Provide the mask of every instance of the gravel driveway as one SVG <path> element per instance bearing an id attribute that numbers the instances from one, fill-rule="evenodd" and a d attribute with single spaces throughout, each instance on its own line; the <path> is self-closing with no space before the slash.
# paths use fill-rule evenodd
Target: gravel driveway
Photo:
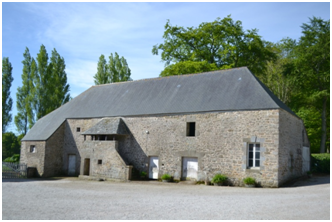
<path id="1" fill-rule="evenodd" d="M 317 176 L 303 181 L 299 181 L 291 186 L 280 188 L 253 188 L 231 187 L 216 187 L 212 186 L 168 183 L 153 181 L 109 182 L 85 181 L 74 178 L 63 178 L 56 180 L 18 180 L 2 179 L 2 219 L 23 219 L 28 220 L 45 219 L 90 219 L 134 219 L 138 220 L 159 219 L 189 219 L 202 220 L 212 219 L 216 220 L 229 219 L 274 219 L 278 220 L 303 219 L 330 219 L 330 176 Z"/>

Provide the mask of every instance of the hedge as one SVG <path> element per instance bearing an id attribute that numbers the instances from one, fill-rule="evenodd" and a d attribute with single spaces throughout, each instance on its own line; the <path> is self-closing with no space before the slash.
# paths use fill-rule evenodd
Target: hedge
<path id="1" fill-rule="evenodd" d="M 330 154 L 328 153 L 322 153 L 320 154 L 311 154 L 311 157 L 312 169 L 314 172 L 325 173 L 330 173 Z"/>

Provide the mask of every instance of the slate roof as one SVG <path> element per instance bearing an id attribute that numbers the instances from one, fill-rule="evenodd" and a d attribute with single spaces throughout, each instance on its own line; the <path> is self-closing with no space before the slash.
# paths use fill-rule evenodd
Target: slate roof
<path id="1" fill-rule="evenodd" d="M 121 118 L 105 118 L 103 119 L 95 125 L 89 129 L 82 133 L 82 135 L 129 135 L 129 133 L 125 124 Z"/>
<path id="2" fill-rule="evenodd" d="M 67 118 L 91 118 L 114 117 L 160 115 L 193 113 L 217 111 L 265 110 L 268 109 L 277 109 L 281 108 L 296 116 L 288 107 L 284 104 L 262 83 L 251 73 L 247 67 L 246 67 L 195 74 L 156 78 L 125 82 L 93 86 L 70 101 L 37 121 L 34 125 L 22 140 L 47 140 Z"/>

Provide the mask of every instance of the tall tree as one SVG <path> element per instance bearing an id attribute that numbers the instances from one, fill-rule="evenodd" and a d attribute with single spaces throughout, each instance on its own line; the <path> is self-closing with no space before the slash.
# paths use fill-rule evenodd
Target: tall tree
<path id="1" fill-rule="evenodd" d="M 51 62 L 48 61 L 48 55 L 44 45 L 41 45 L 39 53 L 37 55 L 37 66 L 32 60 L 32 69 L 37 71 L 33 78 L 34 90 L 34 108 L 36 115 L 36 119 L 39 119 L 65 103 L 69 101 L 70 97 L 69 90 L 69 84 L 67 84 L 67 78 L 65 70 L 65 63 L 64 58 L 60 56 L 56 49 L 52 50 Z"/>
<path id="2" fill-rule="evenodd" d="M 261 75 L 265 67 L 268 60 L 275 59 L 275 55 L 272 51 L 268 42 L 264 42 L 258 34 L 256 29 L 244 31 L 242 27 L 241 21 L 234 22 L 230 16 L 223 19 L 217 18 L 214 22 L 200 24 L 198 28 L 190 27 L 186 28 L 170 25 L 169 19 L 165 26 L 165 31 L 163 36 L 164 40 L 163 44 L 153 46 L 152 53 L 158 56 L 158 50 L 162 51 L 161 58 L 165 63 L 165 67 L 173 63 L 188 61 L 199 62 L 206 61 L 214 64 L 220 69 L 244 66 L 248 66 L 256 75 Z"/>
<path id="3" fill-rule="evenodd" d="M 34 79 L 35 90 L 34 101 L 34 107 L 36 112 L 36 116 L 38 120 L 39 119 L 47 114 L 48 108 L 50 103 L 50 99 L 49 99 L 52 92 L 51 92 L 50 88 L 52 84 L 50 76 L 51 72 L 50 73 L 50 69 L 48 66 L 48 55 L 46 49 L 44 45 L 41 45 L 39 53 L 37 55 L 37 74 Z"/>
<path id="4" fill-rule="evenodd" d="M 131 76 L 131 71 L 129 67 L 125 58 L 123 57 L 120 58 L 118 54 L 115 51 L 115 55 L 114 58 L 112 52 L 109 57 L 109 61 L 108 65 L 105 58 L 102 54 L 99 58 L 98 64 L 97 67 L 97 72 L 94 77 L 94 79 L 95 85 L 106 84 L 114 82 L 131 81 L 130 74 Z"/>
<path id="5" fill-rule="evenodd" d="M 99 57 L 99 59 L 97 67 L 97 72 L 94 77 L 95 86 L 96 85 L 105 84 L 110 83 L 110 78 L 108 72 L 107 63 L 105 58 L 103 54 Z"/>
<path id="6" fill-rule="evenodd" d="M 277 54 L 277 59 L 272 61 L 267 61 L 266 69 L 260 79 L 264 84 L 268 86 L 271 91 L 283 102 L 289 106 L 292 99 L 292 96 L 294 89 L 295 80 L 294 75 L 295 68 L 294 63 L 294 57 L 293 52 L 296 46 L 296 40 L 291 39 L 287 38 L 282 40 L 273 46 L 273 51 Z"/>
<path id="7" fill-rule="evenodd" d="M 49 106 L 47 111 L 48 113 L 59 107 L 64 104 L 70 100 L 69 88 L 69 84 L 67 82 L 67 75 L 65 71 L 65 63 L 64 58 L 60 56 L 56 49 L 53 49 L 52 54 L 49 65 L 50 78 L 52 81 L 52 85 L 51 83 L 49 89 L 52 93 L 51 95 L 50 93 L 51 102 L 50 106 Z"/>
<path id="8" fill-rule="evenodd" d="M 15 117 L 14 121 L 17 128 L 17 131 L 25 135 L 30 127 L 31 128 L 34 122 L 33 110 L 31 105 L 33 102 L 33 78 L 35 74 L 35 70 L 32 69 L 32 63 L 33 59 L 30 55 L 29 49 L 27 47 L 23 55 L 25 59 L 22 61 L 23 65 L 22 80 L 22 87 L 18 87 L 16 95 L 17 97 L 16 105 L 17 107 L 17 114 Z"/>
<path id="9" fill-rule="evenodd" d="M 12 99 L 10 96 L 10 90 L 13 79 L 12 74 L 12 69 L 13 69 L 8 57 L 4 57 L 2 60 L 2 132 L 5 133 L 8 126 L 12 119 L 11 111 L 12 107 Z"/>
<path id="10" fill-rule="evenodd" d="M 319 18 L 313 17 L 308 24 L 304 24 L 301 26 L 303 34 L 296 49 L 297 57 L 296 64 L 298 71 L 297 75 L 298 83 L 302 88 L 308 105 L 315 107 L 321 114 L 321 129 L 320 152 L 323 153 L 326 151 L 326 146 L 327 128 L 329 123 L 327 123 L 327 109 L 330 105 L 330 20 L 326 21 Z"/>
<path id="11" fill-rule="evenodd" d="M 131 71 L 129 67 L 128 66 L 126 59 L 123 57 L 120 58 L 118 54 L 115 51 L 115 55 L 114 58 L 112 52 L 111 55 L 109 57 L 109 62 L 108 66 L 109 70 L 110 82 L 118 82 L 127 81 L 130 79 Z"/>

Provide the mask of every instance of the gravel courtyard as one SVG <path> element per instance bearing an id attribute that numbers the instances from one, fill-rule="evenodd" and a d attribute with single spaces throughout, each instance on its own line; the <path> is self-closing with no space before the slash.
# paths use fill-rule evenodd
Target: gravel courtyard
<path id="1" fill-rule="evenodd" d="M 206 220 L 210 219 L 219 220 L 243 219 L 247 220 L 266 219 L 286 220 L 295 219 L 330 219 L 330 176 L 316 176 L 310 179 L 299 181 L 287 187 L 279 188 L 252 188 L 230 187 L 216 187 L 212 186 L 168 183 L 163 183 L 155 181 L 133 181 L 129 182 L 85 181 L 74 178 L 63 178 L 55 180 L 24 180 L 2 179 L 2 219 L 22 219 L 26 220 L 49 219 L 60 219 L 64 220 L 83 219 L 125 219 L 146 220 L 150 219 L 165 220 L 172 219 L 176 220 L 183 219 Z"/>

